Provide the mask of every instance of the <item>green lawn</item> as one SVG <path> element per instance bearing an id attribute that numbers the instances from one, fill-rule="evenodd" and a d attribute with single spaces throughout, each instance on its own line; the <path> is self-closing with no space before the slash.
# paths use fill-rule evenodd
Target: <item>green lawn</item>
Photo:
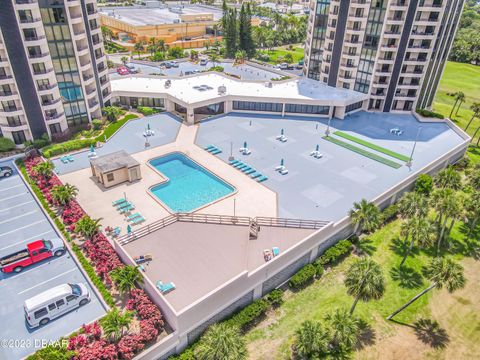
<path id="1" fill-rule="evenodd" d="M 406 156 L 395 152 L 377 145 L 359 138 L 341 131 L 335 131 L 333 134 L 351 141 L 364 146 L 371 149 L 392 157 L 406 162 L 410 159 Z"/>
<path id="2" fill-rule="evenodd" d="M 105 135 L 107 140 L 108 139 L 121 127 L 128 121 L 134 119 L 138 118 L 138 115 L 134 114 L 127 114 L 127 115 L 120 119 L 114 123 L 110 123 L 104 130 L 102 134 L 98 136 L 96 140 L 99 141 L 104 142 L 105 140 Z"/>
<path id="3" fill-rule="evenodd" d="M 472 102 L 480 102 L 480 66 L 453 62 L 448 61 L 434 101 L 433 110 L 442 114 L 447 117 L 449 116 L 454 103 L 454 98 L 447 93 L 454 93 L 461 90 L 466 96 L 466 100 L 460 108 L 458 115 L 453 114 L 451 119 L 463 129 L 470 119 L 473 113 L 470 109 Z M 476 119 L 474 123 L 468 128 L 468 133 L 472 135 L 480 124 L 480 119 Z"/>
<path id="4" fill-rule="evenodd" d="M 373 153 L 338 139 L 331 136 L 328 137 L 324 136 L 323 139 L 331 142 L 352 151 L 364 156 L 381 163 L 396 169 L 400 168 L 402 165 Z"/>
<path id="5" fill-rule="evenodd" d="M 293 59 L 293 63 L 297 63 L 304 58 L 304 51 L 303 47 L 294 47 L 292 51 L 286 49 L 288 48 L 284 47 L 279 47 L 271 51 L 265 50 L 261 51 L 269 55 L 270 59 L 267 63 L 276 64 L 282 61 L 283 57 L 288 53 L 292 54 Z"/>

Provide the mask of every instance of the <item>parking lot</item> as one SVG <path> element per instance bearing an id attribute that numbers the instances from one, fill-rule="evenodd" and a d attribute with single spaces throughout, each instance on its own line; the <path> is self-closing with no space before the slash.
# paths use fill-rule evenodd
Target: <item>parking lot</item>
<path id="1" fill-rule="evenodd" d="M 91 322 L 104 314 L 105 309 L 68 252 L 61 257 L 43 261 L 25 269 L 20 274 L 8 274 L 0 273 L 0 317 L 2 325 L 0 329 L 0 359 L 20 359 L 39 349 L 44 341 L 54 341 L 78 329 L 82 324 Z M 29 243 L 42 238 L 47 239 L 59 236 L 19 175 L 15 171 L 12 176 L 5 178 L 0 178 L 0 257 L 7 255 L 23 248 Z M 90 303 L 78 309 L 72 311 L 42 327 L 34 329 L 28 329 L 24 317 L 23 304 L 25 300 L 55 286 L 66 283 L 80 283 L 86 284 L 89 289 L 92 299 Z M 0 166 L 9 166 L 14 168 L 12 162 L 1 162 Z"/>

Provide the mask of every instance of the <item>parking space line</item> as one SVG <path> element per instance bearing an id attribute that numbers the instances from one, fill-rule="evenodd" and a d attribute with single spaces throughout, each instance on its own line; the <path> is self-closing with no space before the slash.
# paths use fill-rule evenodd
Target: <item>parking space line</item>
<path id="1" fill-rule="evenodd" d="M 13 188 L 22 187 L 25 185 L 23 184 L 18 184 L 7 188 L 1 189 L 0 188 L 0 192 L 9 190 Z"/>
<path id="2" fill-rule="evenodd" d="M 15 195 L 5 198 L 0 199 L 0 201 L 10 200 L 11 199 L 25 195 L 29 194 L 29 192 L 24 192 L 26 193 L 23 193 Z"/>
<path id="3" fill-rule="evenodd" d="M 27 212 L 23 214 L 13 217 L 3 221 L 0 221 L 0 225 L 17 219 L 33 214 L 37 212 L 39 210 L 32 210 L 34 211 Z"/>
<path id="4" fill-rule="evenodd" d="M 29 204 L 35 202 L 35 200 L 32 200 L 25 202 L 12 206 L 9 207 L 5 209 L 1 209 L 0 212 L 7 211 L 15 208 L 20 207 L 24 205 Z"/>
<path id="5" fill-rule="evenodd" d="M 18 293 L 18 295 L 20 295 L 33 289 L 37 287 L 45 284 L 53 280 L 63 276 L 69 273 L 77 270 L 77 268 L 73 268 L 71 269 L 66 271 L 58 275 L 47 280 L 37 284 Z"/>
<path id="6" fill-rule="evenodd" d="M 46 219 L 42 219 L 42 220 L 34 222 L 34 223 L 29 224 L 22 227 L 17 228 L 11 231 L 1 234 L 0 233 L 0 237 L 3 236 L 16 232 L 19 230 L 33 226 L 43 222 L 44 222 L 48 221 Z"/>
<path id="7" fill-rule="evenodd" d="M 10 245 L 0 248 L 0 251 L 16 246 L 19 244 L 27 242 L 34 239 L 41 239 L 42 236 L 49 233 L 54 233 L 56 232 L 52 229 L 36 235 L 27 239 L 22 240 Z"/>
<path id="8" fill-rule="evenodd" d="M 19 180 L 14 176 L 12 177 L 10 177 L 6 179 L 4 178 L 2 181 L 1 179 L 1 183 L 7 183 L 8 181 L 15 180 Z"/>

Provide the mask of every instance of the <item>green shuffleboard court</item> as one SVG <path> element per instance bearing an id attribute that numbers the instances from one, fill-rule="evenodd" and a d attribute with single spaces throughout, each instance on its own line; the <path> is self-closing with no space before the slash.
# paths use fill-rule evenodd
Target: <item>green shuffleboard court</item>
<path id="1" fill-rule="evenodd" d="M 390 160 L 370 152 L 348 143 L 336 138 L 330 136 L 328 137 L 324 136 L 323 139 L 324 139 L 338 145 L 357 153 L 371 159 L 391 167 L 397 169 L 401 167 L 402 165 Z"/>
<path id="2" fill-rule="evenodd" d="M 345 133 L 341 131 L 335 131 L 333 134 L 361 145 L 384 154 L 405 162 L 409 161 L 409 157 L 395 152 L 377 145 L 349 134 Z"/>

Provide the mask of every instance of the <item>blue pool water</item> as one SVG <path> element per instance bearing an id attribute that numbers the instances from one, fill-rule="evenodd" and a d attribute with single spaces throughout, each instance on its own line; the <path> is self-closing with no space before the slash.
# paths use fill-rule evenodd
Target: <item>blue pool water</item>
<path id="1" fill-rule="evenodd" d="M 167 182 L 154 186 L 150 190 L 154 195 L 174 212 L 190 212 L 227 195 L 234 192 L 234 188 L 186 156 L 181 153 L 176 152 L 150 160 L 150 164 L 169 179 Z"/>

